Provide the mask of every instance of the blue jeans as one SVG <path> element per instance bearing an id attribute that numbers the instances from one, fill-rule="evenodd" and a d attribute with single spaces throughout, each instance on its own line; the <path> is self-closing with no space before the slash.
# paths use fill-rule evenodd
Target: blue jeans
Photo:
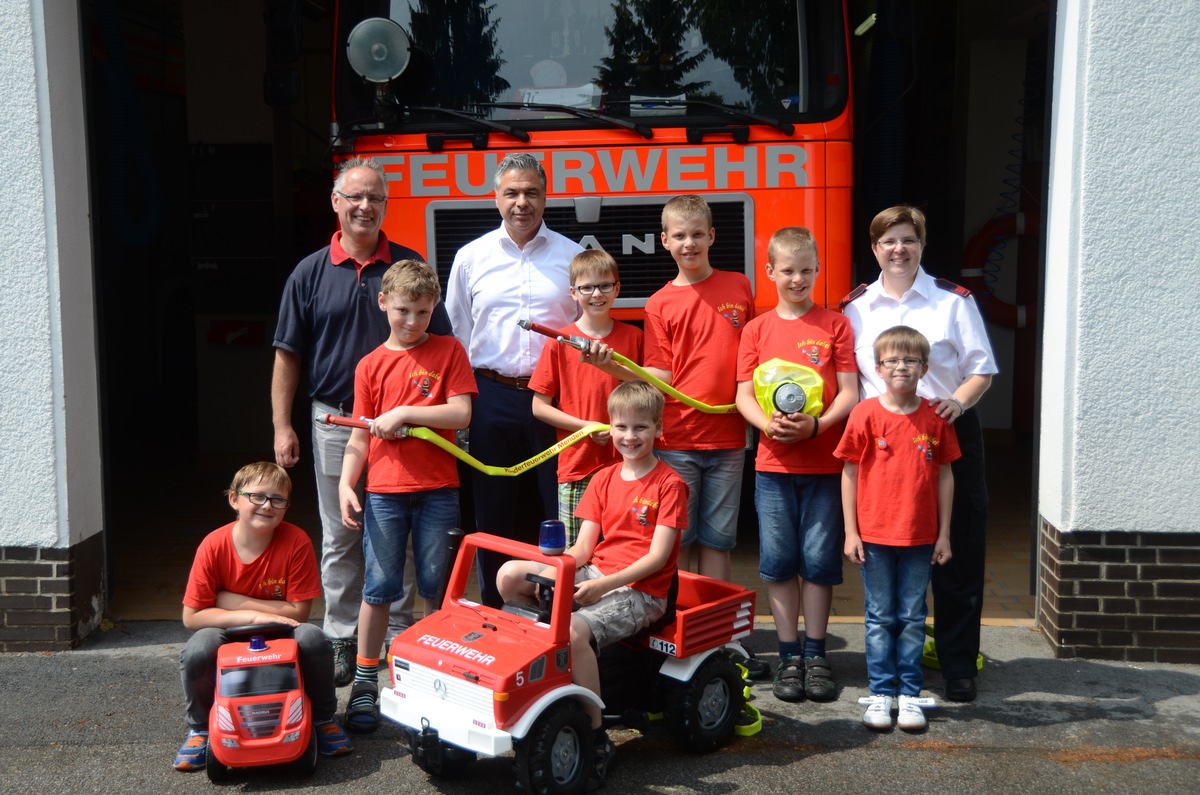
<path id="1" fill-rule="evenodd" d="M 760 544 L 759 577 L 767 582 L 787 582 L 798 576 L 814 585 L 831 586 L 843 583 L 842 562 L 844 530 L 840 474 L 796 474 L 769 472 L 756 472 L 755 501 L 759 522 Z"/>
<path id="2" fill-rule="evenodd" d="M 426 491 L 395 493 L 368 493 L 364 513 L 363 549 L 364 563 L 364 582 L 362 600 L 371 605 L 391 604 L 402 597 L 406 551 L 410 534 L 414 553 L 418 593 L 425 599 L 435 600 L 444 568 L 445 542 L 447 532 L 459 524 L 458 489 L 441 488 Z"/>
<path id="3" fill-rule="evenodd" d="M 933 545 L 901 547 L 864 543 L 865 563 L 860 567 L 864 588 L 867 667 L 871 695 L 919 696 L 924 680 L 921 661 L 925 637 L 925 624 L 927 615 L 926 592 L 930 582 Z"/>
<path id="4" fill-rule="evenodd" d="M 742 476 L 745 460 L 745 451 L 739 448 L 712 450 L 654 450 L 655 455 L 674 469 L 688 485 L 688 527 L 681 535 L 681 546 L 687 546 L 698 540 L 704 546 L 721 552 L 735 549 Z"/>

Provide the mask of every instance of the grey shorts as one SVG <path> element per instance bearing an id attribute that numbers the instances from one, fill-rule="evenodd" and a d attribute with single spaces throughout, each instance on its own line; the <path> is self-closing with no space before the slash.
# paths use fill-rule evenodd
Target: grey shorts
<path id="1" fill-rule="evenodd" d="M 623 586 L 604 595 L 597 603 L 579 608 L 575 614 L 587 623 L 593 635 L 597 647 L 601 648 L 631 636 L 648 626 L 665 613 L 667 601 L 665 597 L 655 597 L 627 586 Z M 604 576 L 596 566 L 589 564 L 576 570 L 576 583 Z"/>

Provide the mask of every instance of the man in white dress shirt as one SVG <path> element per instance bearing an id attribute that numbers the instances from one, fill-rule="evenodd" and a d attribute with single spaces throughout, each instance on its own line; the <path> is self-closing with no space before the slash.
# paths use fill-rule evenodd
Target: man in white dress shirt
<path id="1" fill-rule="evenodd" d="M 467 350 L 480 392 L 474 403 L 469 433 L 471 455 L 491 466 L 512 466 L 555 444 L 555 430 L 532 417 L 532 393 L 527 386 L 547 338 L 524 330 L 517 323 L 524 318 L 556 329 L 576 321 L 580 309 L 569 293 L 569 262 L 583 247 L 544 225 L 547 180 L 542 164 L 530 153 L 512 153 L 499 162 L 494 178 L 495 200 L 503 221 L 499 228 L 463 246 L 456 255 L 449 278 L 446 302 L 454 333 Z M 470 471 L 476 530 L 536 543 L 537 520 L 557 517 L 556 469 L 552 461 L 515 478 L 489 476 L 475 470 Z M 482 552 L 479 561 L 483 603 L 497 606 L 501 604 L 494 577 L 504 557 Z M 521 519 L 522 486 L 536 486 L 536 514 Z"/>

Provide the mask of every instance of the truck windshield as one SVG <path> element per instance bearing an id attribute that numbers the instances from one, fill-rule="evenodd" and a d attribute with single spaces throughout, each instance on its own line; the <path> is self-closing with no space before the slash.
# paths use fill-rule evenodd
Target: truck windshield
<path id="1" fill-rule="evenodd" d="M 342 128 L 470 127 L 470 121 L 430 111 L 437 107 L 530 129 L 612 127 L 603 117 L 633 119 L 640 126 L 680 126 L 702 116 L 727 124 L 734 118 L 723 108 L 797 123 L 831 119 L 843 110 L 849 92 L 841 0 L 598 0 L 340 0 L 335 110 Z M 356 24 L 370 17 L 388 18 L 400 25 L 412 41 L 408 67 L 382 90 L 353 73 L 345 54 L 346 41 Z M 591 115 L 566 112 L 565 107 L 595 112 Z"/>

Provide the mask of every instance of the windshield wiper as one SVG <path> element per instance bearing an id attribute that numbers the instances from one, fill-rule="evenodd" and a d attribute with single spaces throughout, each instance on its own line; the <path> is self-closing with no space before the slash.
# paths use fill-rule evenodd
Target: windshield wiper
<path id="1" fill-rule="evenodd" d="M 428 112 L 439 113 L 450 116 L 510 135 L 525 143 L 530 142 L 530 136 L 527 131 L 508 125 L 483 119 L 463 112 L 435 106 L 407 106 L 406 110 L 412 112 Z"/>
<path id="2" fill-rule="evenodd" d="M 637 133 L 645 139 L 649 140 L 653 138 L 653 131 L 648 127 L 587 109 L 578 108 L 566 105 L 542 103 L 509 102 L 499 103 L 481 103 L 478 107 L 488 107 L 518 110 L 555 111 L 587 119 L 602 121 L 608 124 Z"/>
<path id="3" fill-rule="evenodd" d="M 657 99 L 645 98 L 634 100 L 610 100 L 611 104 L 643 105 L 655 107 L 669 108 L 676 107 L 701 107 L 713 109 L 735 117 L 765 125 L 775 128 L 790 136 L 794 133 L 795 128 L 793 124 L 780 119 L 747 111 L 736 107 L 699 100 Z"/>

